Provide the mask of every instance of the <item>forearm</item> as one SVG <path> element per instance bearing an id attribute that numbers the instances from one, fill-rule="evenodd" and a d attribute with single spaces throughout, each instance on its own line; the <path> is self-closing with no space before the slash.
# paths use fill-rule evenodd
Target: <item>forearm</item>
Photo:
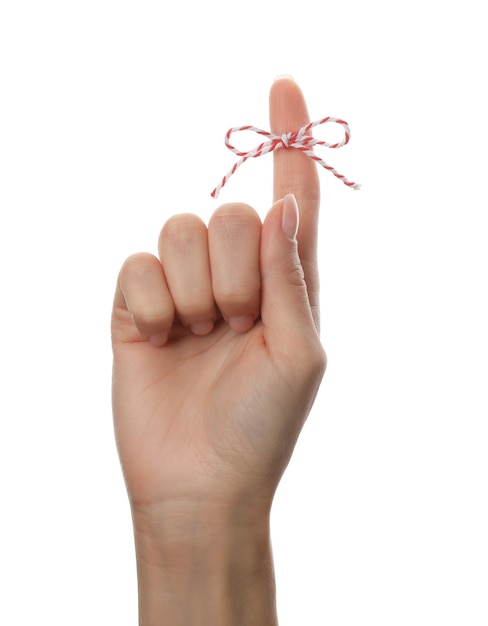
<path id="1" fill-rule="evenodd" d="M 246 524 L 224 523 L 198 516 L 192 518 L 189 512 L 180 522 L 160 516 L 150 521 L 134 518 L 139 595 L 139 624 L 145 626 L 277 626 L 274 574 L 268 523 Z"/>

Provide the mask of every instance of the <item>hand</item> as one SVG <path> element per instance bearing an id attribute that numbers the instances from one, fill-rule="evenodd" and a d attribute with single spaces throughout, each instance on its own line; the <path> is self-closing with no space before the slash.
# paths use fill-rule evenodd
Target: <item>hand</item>
<path id="1" fill-rule="evenodd" d="M 140 511 L 183 500 L 188 507 L 205 499 L 209 506 L 232 507 L 239 503 L 260 502 L 268 506 L 313 402 L 326 364 L 318 333 L 319 288 L 316 256 L 319 197 L 318 179 L 314 162 L 296 151 L 277 150 L 274 156 L 274 204 L 262 225 L 254 209 L 242 204 L 227 204 L 217 209 L 207 229 L 199 218 L 189 214 L 174 216 L 164 226 L 159 241 L 159 259 L 149 254 L 136 254 L 125 261 L 119 276 L 113 309 L 112 328 L 114 360 L 113 401 L 117 442 L 131 505 Z M 271 131 L 281 134 L 300 127 L 308 121 L 306 106 L 298 86 L 290 79 L 278 79 L 270 92 Z M 296 196 L 300 210 L 298 246 L 294 238 L 294 201 L 292 193 Z M 283 218 L 288 225 L 288 235 L 282 229 Z"/>
<path id="2" fill-rule="evenodd" d="M 299 152 L 281 149 L 274 153 L 274 203 L 263 224 L 251 206 L 234 203 L 219 207 L 206 227 L 196 215 L 176 215 L 163 226 L 159 241 L 159 259 L 146 253 L 129 257 L 120 271 L 113 308 L 112 329 L 114 359 L 113 404 L 117 444 L 133 514 L 138 571 L 140 624 L 146 626 L 245 626 L 277 626 L 269 526 L 269 514 L 274 494 L 313 402 L 325 368 L 325 355 L 319 340 L 319 287 L 316 255 L 319 190 L 314 161 Z M 305 102 L 295 82 L 282 78 L 273 84 L 270 95 L 271 131 L 280 134 L 303 126 L 308 120 Z"/>

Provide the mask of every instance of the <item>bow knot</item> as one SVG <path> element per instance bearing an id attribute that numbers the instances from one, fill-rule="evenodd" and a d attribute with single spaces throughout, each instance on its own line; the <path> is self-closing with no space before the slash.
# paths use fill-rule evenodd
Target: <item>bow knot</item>
<path id="1" fill-rule="evenodd" d="M 350 128 L 344 120 L 332 117 L 327 117 L 320 120 L 308 123 L 297 131 L 286 132 L 280 136 L 253 126 L 244 126 L 231 128 L 225 135 L 225 146 L 241 158 L 223 178 L 219 185 L 211 193 L 212 197 L 217 198 L 221 190 L 228 180 L 243 163 L 250 158 L 255 158 L 279 148 L 290 149 L 296 149 L 304 153 L 338 178 L 347 186 L 356 190 L 360 189 L 360 185 L 349 181 L 314 153 L 313 146 L 319 145 L 329 148 L 336 149 L 346 145 L 350 139 Z M 315 138 L 308 133 L 315 126 L 331 122 L 341 125 L 344 130 L 344 139 L 337 143 L 332 144 Z M 241 151 L 230 144 L 230 138 L 233 133 L 247 130 L 252 131 L 268 139 L 255 148 L 246 152 Z"/>

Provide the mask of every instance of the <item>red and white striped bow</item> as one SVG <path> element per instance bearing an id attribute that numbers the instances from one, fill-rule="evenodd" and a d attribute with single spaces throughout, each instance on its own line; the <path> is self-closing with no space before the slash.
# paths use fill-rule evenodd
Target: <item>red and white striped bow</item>
<path id="1" fill-rule="evenodd" d="M 223 178 L 219 185 L 212 191 L 211 196 L 216 199 L 228 180 L 245 161 L 251 158 L 258 157 L 279 148 L 296 149 L 301 151 L 342 181 L 345 185 L 356 190 L 360 189 L 360 185 L 349 181 L 314 153 L 313 146 L 318 145 L 335 149 L 344 146 L 349 142 L 351 133 L 348 125 L 344 120 L 333 117 L 326 117 L 320 120 L 308 123 L 297 131 L 286 133 L 280 136 L 253 126 L 247 126 L 235 127 L 228 130 L 225 136 L 225 143 L 228 148 L 241 158 Z M 269 139 L 250 151 L 242 152 L 230 144 L 230 138 L 233 133 L 246 130 L 253 131 Z M 341 142 L 332 144 L 315 138 L 308 134 L 313 127 L 330 122 L 342 125 L 345 135 Z"/>

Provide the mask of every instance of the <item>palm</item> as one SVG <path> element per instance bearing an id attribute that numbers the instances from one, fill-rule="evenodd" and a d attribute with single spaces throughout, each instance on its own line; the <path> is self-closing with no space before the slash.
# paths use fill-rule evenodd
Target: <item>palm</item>
<path id="1" fill-rule="evenodd" d="M 257 484 L 275 481 L 286 463 L 290 440 L 297 436 L 301 420 L 273 419 L 273 415 L 296 411 L 287 395 L 293 381 L 295 394 L 298 375 L 294 381 L 285 379 L 281 373 L 277 379 L 276 365 L 267 349 L 264 325 L 260 322 L 248 333 L 239 336 L 222 323 L 207 337 L 184 336 L 173 341 L 162 350 L 157 350 L 145 341 L 116 346 L 116 368 L 114 380 L 114 397 L 119 399 L 116 404 L 119 448 L 132 500 L 136 502 L 154 502 L 186 491 L 189 497 L 200 491 L 224 494 L 227 488 L 233 492 Z M 282 374 L 291 368 L 281 361 Z M 286 446 L 277 445 L 281 440 Z M 130 388 L 129 395 L 123 392 Z"/>

